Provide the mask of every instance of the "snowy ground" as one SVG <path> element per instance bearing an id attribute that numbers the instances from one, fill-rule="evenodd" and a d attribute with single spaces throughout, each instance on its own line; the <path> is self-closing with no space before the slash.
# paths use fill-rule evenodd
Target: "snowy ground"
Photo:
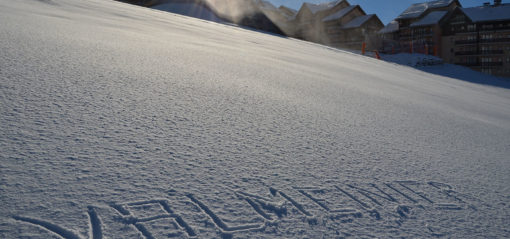
<path id="1" fill-rule="evenodd" d="M 510 89 L 497 87 L 433 75 L 414 69 L 312 44 L 106 0 L 0 0 L 0 238 L 322 238 L 395 238 L 406 237 L 499 238 L 510 237 Z"/>
<path id="2" fill-rule="evenodd" d="M 216 22 L 224 22 L 218 17 L 217 17 L 215 13 L 201 5 L 193 3 L 179 3 L 181 2 L 174 3 L 168 2 L 170 3 L 165 3 L 154 6 L 153 9 L 170 12 L 187 16 L 191 16 L 193 17 Z"/>

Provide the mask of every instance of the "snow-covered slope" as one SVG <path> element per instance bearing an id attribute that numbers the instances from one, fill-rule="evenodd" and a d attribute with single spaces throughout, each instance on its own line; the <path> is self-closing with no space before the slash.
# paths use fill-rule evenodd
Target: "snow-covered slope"
<path id="1" fill-rule="evenodd" d="M 106 0 L 0 0 L 0 238 L 281 238 L 400 237 L 421 238 L 442 236 L 456 238 L 509 237 L 510 205 L 510 89 L 491 87 L 425 73 L 417 70 L 321 46 Z"/>
<path id="2" fill-rule="evenodd" d="M 219 22 L 223 22 L 214 12 L 203 5 L 194 3 L 186 2 L 168 2 L 161 4 L 151 7 L 154 9 L 170 12 L 183 15 L 202 19 L 210 21 Z"/>

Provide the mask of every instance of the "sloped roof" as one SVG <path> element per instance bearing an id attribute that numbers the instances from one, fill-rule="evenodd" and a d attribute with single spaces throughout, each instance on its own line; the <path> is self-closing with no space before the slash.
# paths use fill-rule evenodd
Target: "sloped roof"
<path id="1" fill-rule="evenodd" d="M 399 25 L 398 21 L 393 21 L 389 23 L 377 33 L 382 34 L 383 34 L 395 32 L 399 30 Z"/>
<path id="2" fill-rule="evenodd" d="M 282 11 L 287 11 L 295 15 L 296 13 L 297 15 L 297 10 L 287 7 L 282 5 L 281 7 L 280 5 L 279 9 Z"/>
<path id="3" fill-rule="evenodd" d="M 308 8 L 312 13 L 313 14 L 315 14 L 320 11 L 326 10 L 335 6 L 339 3 L 345 0 L 336 0 L 329 2 L 316 4 L 310 3 L 304 3 L 304 6 Z"/>
<path id="4" fill-rule="evenodd" d="M 397 19 L 407 19 L 420 17 L 423 13 L 429 9 L 439 8 L 446 7 L 453 3 L 456 0 L 437 0 L 435 1 L 420 3 L 413 4 L 397 17 Z"/>
<path id="5" fill-rule="evenodd" d="M 433 11 L 428 14 L 420 20 L 410 25 L 412 27 L 424 26 L 433 25 L 439 23 L 439 21 L 445 17 L 448 12 L 449 11 Z"/>
<path id="6" fill-rule="evenodd" d="M 255 2 L 259 7 L 260 8 L 264 10 L 277 11 L 279 10 L 271 3 L 265 0 L 255 0 Z"/>
<path id="7" fill-rule="evenodd" d="M 296 17 L 297 13 L 297 11 L 288 7 L 282 5 L 278 8 L 281 14 L 288 20 L 292 20 Z"/>
<path id="8" fill-rule="evenodd" d="M 474 22 L 494 21 L 505 20 L 510 20 L 510 4 L 504 4 L 497 6 L 484 6 L 468 8 L 461 8 L 462 11 Z"/>
<path id="9" fill-rule="evenodd" d="M 373 17 L 375 16 L 375 14 L 371 14 L 369 15 L 365 15 L 357 17 L 352 20 L 346 24 L 342 27 L 344 29 L 357 28 L 361 26 Z"/>
<path id="10" fill-rule="evenodd" d="M 335 13 L 328 16 L 322 19 L 322 21 L 330 21 L 340 19 L 346 15 L 355 8 L 360 6 L 358 5 L 353 5 L 346 7 L 340 10 Z"/>

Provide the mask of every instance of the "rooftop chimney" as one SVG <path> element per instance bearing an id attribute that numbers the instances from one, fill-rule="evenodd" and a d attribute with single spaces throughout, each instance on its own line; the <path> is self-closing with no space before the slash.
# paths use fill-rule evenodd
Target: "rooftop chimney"
<path id="1" fill-rule="evenodd" d="M 503 0 L 494 0 L 494 6 L 498 6 L 501 5 L 502 1 Z"/>

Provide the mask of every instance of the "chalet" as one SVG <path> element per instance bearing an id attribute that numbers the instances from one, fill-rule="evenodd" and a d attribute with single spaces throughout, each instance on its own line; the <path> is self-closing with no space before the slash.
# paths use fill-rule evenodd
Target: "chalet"
<path id="1" fill-rule="evenodd" d="M 335 47 L 345 47 L 355 49 L 361 48 L 363 42 L 369 41 L 384 26 L 376 15 L 367 15 L 359 5 L 350 5 L 347 0 L 339 0 L 330 2 L 318 4 L 304 3 L 295 16 L 293 22 L 295 29 L 293 36 L 299 38 Z"/>
<path id="2" fill-rule="evenodd" d="M 445 18 L 449 11 L 431 11 L 421 19 L 415 22 L 410 25 L 412 32 L 412 51 L 414 52 L 439 56 L 439 52 L 441 51 L 441 39 L 442 33 L 440 24 Z"/>
<path id="3" fill-rule="evenodd" d="M 373 14 L 368 15 L 363 11 L 359 5 L 353 5 L 344 8 L 322 19 L 325 30 L 325 34 L 322 39 L 325 39 L 325 44 L 333 46 L 354 49 L 360 49 L 363 43 L 366 42 L 370 48 L 376 45 L 371 39 L 375 39 L 376 33 L 384 26 L 377 16 Z"/>
<path id="4" fill-rule="evenodd" d="M 298 38 L 321 43 L 323 42 L 322 35 L 323 30 L 324 32 L 323 24 L 321 20 L 325 17 L 334 13 L 351 5 L 345 0 L 336 0 L 336 1 L 324 3 L 317 4 L 307 3 L 303 3 L 294 20 L 292 24 L 295 26 L 296 30 L 294 36 Z"/>
<path id="5" fill-rule="evenodd" d="M 436 19 L 444 17 L 447 13 L 452 11 L 456 8 L 462 6 L 458 0 L 437 0 L 433 1 L 413 4 L 398 16 L 395 20 L 399 23 L 397 40 L 402 50 L 403 49 L 409 49 L 410 52 L 423 52 L 425 48 L 432 49 L 440 47 L 440 42 L 441 35 L 438 26 L 440 19 Z M 419 35 L 414 35 L 415 31 Z M 436 50 L 437 53 L 440 50 Z"/>

